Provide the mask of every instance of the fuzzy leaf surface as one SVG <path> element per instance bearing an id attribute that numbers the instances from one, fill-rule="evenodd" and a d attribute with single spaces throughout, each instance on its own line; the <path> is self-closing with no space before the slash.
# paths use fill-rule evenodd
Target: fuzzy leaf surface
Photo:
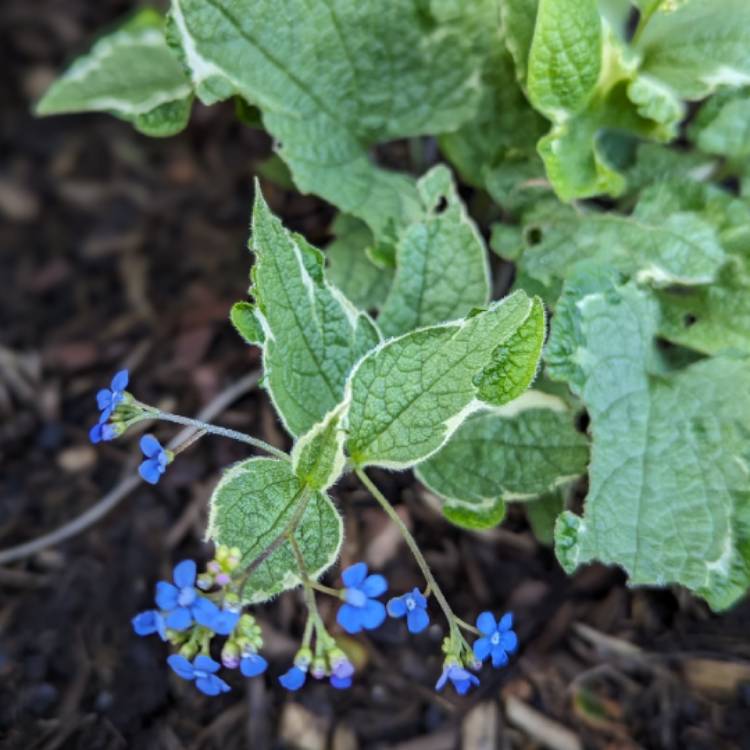
<path id="1" fill-rule="evenodd" d="M 426 134 L 432 135 L 456 129 L 475 112 L 478 104 L 480 58 L 464 28 L 463 17 L 472 13 L 475 3 L 459 5 L 450 23 L 432 15 L 430 5 L 401 0 L 385 3 L 375 0 L 210 0 L 172 0 L 170 40 L 179 48 L 198 96 L 207 104 L 238 94 L 262 110 L 264 125 L 276 141 L 279 152 L 290 168 L 297 187 L 303 192 L 313 192 L 365 221 L 379 238 L 418 212 L 418 200 L 413 180 L 406 175 L 379 168 L 373 162 L 368 150 L 377 143 Z"/>
<path id="2" fill-rule="evenodd" d="M 385 336 L 395 336 L 417 328 L 465 316 L 472 308 L 485 306 L 489 300 L 490 286 L 488 259 L 484 242 L 475 224 L 468 215 L 458 194 L 448 167 L 441 165 L 434 168 L 418 181 L 418 188 L 424 212 L 420 220 L 408 226 L 400 237 L 397 249 L 397 270 L 389 293 L 378 319 L 378 325 Z"/>
<path id="3" fill-rule="evenodd" d="M 163 19 L 155 10 L 143 9 L 118 30 L 99 39 L 89 53 L 78 58 L 62 76 L 55 81 L 38 103 L 36 110 L 39 115 L 48 115 L 79 112 L 110 112 L 131 123 L 139 130 L 150 136 L 168 136 L 180 131 L 187 125 L 192 101 L 192 88 L 178 60 L 168 47 L 164 37 Z"/>
<path id="4" fill-rule="evenodd" d="M 345 400 L 348 406 L 348 453 L 357 466 L 377 465 L 395 468 L 406 468 L 426 458 L 440 448 L 469 414 L 487 405 L 500 401 L 481 401 L 475 382 L 487 369 L 495 366 L 502 355 L 502 347 L 526 321 L 532 310 L 532 301 L 524 292 L 517 292 L 465 319 L 421 329 L 384 342 L 360 361 L 348 380 Z M 503 392 L 499 389 L 495 395 L 500 398 Z"/>
<path id="5" fill-rule="evenodd" d="M 747 359 L 718 357 L 667 373 L 659 369 L 653 340 L 658 326 L 658 305 L 648 293 L 631 283 L 621 287 L 608 270 L 582 268 L 567 284 L 554 321 L 547 357 L 550 375 L 567 382 L 586 405 L 591 420 L 592 458 L 589 472 L 590 484 L 583 517 L 567 511 L 559 517 L 555 531 L 557 556 L 566 571 L 593 560 L 623 566 L 633 584 L 653 585 L 682 584 L 704 597 L 713 609 L 725 609 L 744 594 L 750 581 L 750 503 L 747 426 L 750 415 L 750 370 Z"/>
<path id="6" fill-rule="evenodd" d="M 571 415 L 559 401 L 554 409 L 546 407 L 544 394 L 529 391 L 509 408 L 473 415 L 461 426 L 440 451 L 415 468 L 419 480 L 443 500 L 443 511 L 447 518 L 458 525 L 470 528 L 490 528 L 502 520 L 505 502 L 530 500 L 586 472 L 588 445 L 585 436 L 575 430 Z"/>
<path id="7" fill-rule="evenodd" d="M 302 502 L 303 485 L 293 472 L 289 462 L 266 458 L 253 458 L 235 465 L 224 474 L 212 495 L 207 537 L 217 544 L 238 547 L 242 552 L 241 566 L 246 567 L 270 547 L 276 539 L 289 529 Z M 305 505 L 294 535 L 309 574 L 316 579 L 336 561 L 342 541 L 342 520 L 329 497 L 323 493 L 308 490 L 311 494 Z M 250 575 L 244 587 L 243 600 L 248 604 L 266 601 L 276 595 L 301 584 L 297 563 L 289 541 L 283 541 Z"/>
<path id="8" fill-rule="evenodd" d="M 270 211 L 257 188 L 250 247 L 255 256 L 251 292 L 255 300 L 255 313 L 264 334 L 263 359 L 265 382 L 277 410 L 290 433 L 295 436 L 305 433 L 341 401 L 347 376 L 355 363 L 381 340 L 377 329 L 367 314 L 357 310 L 324 276 L 324 255 L 298 235 L 286 230 Z"/>

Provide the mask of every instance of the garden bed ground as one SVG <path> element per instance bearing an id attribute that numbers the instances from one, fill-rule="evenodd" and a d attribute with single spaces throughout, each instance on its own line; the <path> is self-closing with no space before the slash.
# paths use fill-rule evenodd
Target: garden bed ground
<path id="1" fill-rule="evenodd" d="M 483 675 L 481 688 L 464 700 L 431 691 L 440 667 L 441 622 L 415 639 L 396 621 L 355 643 L 362 669 L 352 690 L 340 693 L 316 683 L 292 697 L 274 679 L 288 667 L 300 631 L 302 608 L 297 594 L 286 594 L 260 612 L 271 664 L 268 679 L 233 680 L 231 694 L 207 700 L 167 671 L 163 643 L 134 636 L 128 621 L 149 604 L 153 584 L 184 556 L 204 561 L 210 550 L 201 542 L 207 498 L 223 466 L 246 455 L 241 446 L 213 439 L 199 444 L 175 464 L 157 487 L 141 485 L 102 521 L 71 541 L 0 569 L 0 742 L 2 748 L 221 748 L 408 748 L 415 750 L 554 747 L 559 748 L 750 748 L 750 603 L 719 618 L 681 591 L 628 591 L 619 571 L 593 565 L 566 579 L 549 548 L 536 543 L 521 508 L 514 508 L 501 528 L 479 536 L 457 531 L 428 507 L 423 490 L 409 475 L 379 475 L 378 480 L 409 522 L 457 611 L 468 620 L 484 609 L 515 610 L 522 648 L 508 669 Z M 271 153 L 268 137 L 236 122 L 231 104 L 195 111 L 189 131 L 166 141 L 149 140 L 106 115 L 33 120 L 30 105 L 69 56 L 85 48 L 95 32 L 129 9 L 126 1 L 6 1 L 0 9 L 0 57 L 6 85 L 0 92 L 0 266 L 2 270 L 0 362 L 0 549 L 19 543 L 58 526 L 91 506 L 132 467 L 138 450 L 132 438 L 93 449 L 86 432 L 95 415 L 93 395 L 122 364 L 131 368 L 133 388 L 144 400 L 191 415 L 258 364 L 258 352 L 243 345 L 228 325 L 228 309 L 246 290 L 250 256 L 246 251 L 252 172 Z M 332 492 L 348 520 L 343 562 L 365 559 L 387 575 L 398 592 L 420 583 L 415 566 L 390 525 L 356 482 L 347 479 Z M 274 211 L 314 243 L 325 243 L 331 208 L 265 182 L 263 187 Z M 231 405 L 216 421 L 257 434 L 278 447 L 288 446 L 262 391 L 253 391 Z"/>

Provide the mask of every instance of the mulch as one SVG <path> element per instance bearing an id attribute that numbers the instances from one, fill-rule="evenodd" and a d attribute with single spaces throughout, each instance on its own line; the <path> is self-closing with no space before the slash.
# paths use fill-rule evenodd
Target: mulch
<path id="1" fill-rule="evenodd" d="M 501 528 L 482 534 L 462 533 L 443 520 L 410 474 L 377 474 L 378 482 L 409 523 L 457 612 L 470 621 L 483 609 L 515 611 L 522 648 L 506 670 L 483 672 L 481 688 L 465 699 L 431 690 L 439 671 L 443 626 L 438 617 L 424 636 L 410 638 L 399 621 L 350 642 L 361 669 L 353 689 L 342 693 L 317 683 L 290 697 L 274 679 L 288 667 L 301 633 L 303 609 L 298 593 L 285 594 L 258 612 L 265 634 L 270 676 L 245 682 L 231 675 L 232 693 L 210 700 L 167 672 L 163 643 L 134 636 L 129 620 L 150 603 L 153 586 L 183 557 L 206 561 L 211 551 L 202 541 L 207 499 L 224 466 L 248 455 L 243 446 L 219 439 L 201 441 L 175 463 L 157 487 L 142 485 L 101 522 L 64 544 L 0 569 L 0 747 L 28 750 L 62 748 L 318 749 L 397 748 L 416 750 L 514 748 L 750 748 L 750 604 L 742 604 L 720 617 L 682 590 L 629 590 L 620 571 L 595 565 L 565 577 L 549 548 L 535 541 L 522 507 L 513 507 Z M 130 7 L 124 0 L 6 1 L 0 8 L 0 61 L 8 84 L 0 89 L 0 320 L 0 549 L 25 541 L 62 524 L 96 503 L 132 466 L 137 447 L 133 436 L 94 449 L 86 439 L 95 414 L 93 395 L 121 365 L 131 368 L 133 388 L 141 399 L 190 416 L 237 379 L 259 367 L 258 352 L 240 342 L 227 321 L 229 306 L 246 295 L 250 259 L 246 246 L 253 174 L 271 153 L 269 137 L 236 121 L 231 103 L 195 110 L 189 131 L 168 140 L 150 140 L 103 114 L 34 120 L 29 107 L 63 64 Z M 407 550 L 366 492 L 349 476 L 332 492 L 347 521 L 343 563 L 364 559 L 388 577 L 394 592 L 422 584 Z M 333 210 L 321 202 L 264 182 L 264 190 L 275 213 L 315 244 L 325 244 Z M 216 422 L 255 434 L 284 449 L 289 445 L 261 389 L 235 402 Z M 322 602 L 324 615 L 333 623 L 331 602 Z M 161 425 L 156 434 L 167 440 L 174 432 Z"/>

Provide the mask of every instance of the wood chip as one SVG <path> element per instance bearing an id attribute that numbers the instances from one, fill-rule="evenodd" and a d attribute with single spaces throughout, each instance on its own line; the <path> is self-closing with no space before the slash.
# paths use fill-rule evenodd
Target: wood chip
<path id="1" fill-rule="evenodd" d="M 707 658 L 689 658 L 682 662 L 682 672 L 687 683 L 695 690 L 711 695 L 729 697 L 735 694 L 742 683 L 750 683 L 750 662 L 729 661 Z"/>
<path id="2" fill-rule="evenodd" d="M 485 702 L 477 705 L 466 715 L 462 725 L 462 741 L 461 746 L 462 750 L 494 750 L 498 745 L 499 721 L 499 706 L 494 702 Z"/>
<path id="3" fill-rule="evenodd" d="M 567 728 L 542 714 L 516 698 L 510 696 L 505 699 L 505 708 L 509 722 L 513 724 L 523 731 L 532 739 L 551 750 L 582 750 L 582 744 L 577 735 Z"/>
<path id="4" fill-rule="evenodd" d="M 287 702 L 283 708 L 280 722 L 279 735 L 284 744 L 296 750 L 325 750 L 328 727 L 328 722 L 323 718 L 314 714 L 296 702 Z"/>

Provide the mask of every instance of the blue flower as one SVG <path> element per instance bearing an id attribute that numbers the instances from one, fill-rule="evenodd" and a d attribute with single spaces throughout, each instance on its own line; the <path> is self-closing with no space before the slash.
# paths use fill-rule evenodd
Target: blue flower
<path id="1" fill-rule="evenodd" d="M 229 685 L 215 674 L 221 665 L 206 655 L 197 655 L 192 664 L 185 656 L 174 654 L 167 658 L 168 664 L 178 676 L 186 680 L 195 680 L 196 686 L 203 693 L 211 697 L 230 690 Z"/>
<path id="2" fill-rule="evenodd" d="M 157 582 L 156 595 L 156 603 L 159 608 L 167 612 L 166 623 L 167 628 L 178 630 L 185 630 L 192 624 L 193 620 L 204 626 L 211 628 L 217 615 L 220 611 L 218 607 L 210 601 L 199 596 L 194 586 L 196 578 L 196 563 L 191 560 L 184 560 L 175 567 L 173 573 L 174 584 L 163 581 Z"/>
<path id="3" fill-rule="evenodd" d="M 251 678 L 260 675 L 266 671 L 268 664 L 265 658 L 255 652 L 250 652 L 243 655 L 240 662 L 240 672 L 246 677 Z"/>
<path id="4" fill-rule="evenodd" d="M 508 655 L 516 651 L 518 644 L 517 634 L 512 630 L 513 624 L 513 613 L 505 613 L 497 623 L 493 615 L 488 611 L 480 613 L 475 624 L 483 636 L 473 643 L 473 651 L 476 658 L 483 663 L 490 655 L 493 667 L 498 668 L 508 664 Z"/>
<path id="5" fill-rule="evenodd" d="M 158 633 L 162 640 L 166 642 L 166 625 L 165 620 L 161 613 L 155 610 L 149 610 L 137 614 L 131 621 L 135 633 L 140 636 L 146 636 L 154 633 Z"/>
<path id="6" fill-rule="evenodd" d="M 120 432 L 119 426 L 113 424 L 97 422 L 89 431 L 89 438 L 92 444 L 97 444 L 106 441 L 110 441 L 119 436 Z"/>
<path id="7" fill-rule="evenodd" d="M 343 629 L 352 635 L 364 629 L 372 630 L 380 626 L 384 621 L 386 614 L 385 606 L 374 598 L 384 593 L 387 589 L 387 582 L 383 576 L 378 574 L 368 575 L 368 567 L 363 561 L 348 567 L 342 574 L 342 579 L 345 585 L 344 594 L 345 603 L 341 606 L 337 614 L 337 620 Z"/>
<path id="8" fill-rule="evenodd" d="M 128 370 L 124 369 L 115 374 L 113 378 L 109 389 L 100 389 L 96 395 L 97 405 L 101 412 L 99 420 L 100 424 L 106 422 L 119 403 L 124 399 L 124 393 L 129 381 L 129 375 Z"/>
<path id="9" fill-rule="evenodd" d="M 147 434 L 142 437 L 140 441 L 140 447 L 142 452 L 146 458 L 139 466 L 139 474 L 146 481 L 152 484 L 157 484 L 171 459 L 170 453 L 163 448 L 159 442 L 153 435 Z"/>
<path id="10" fill-rule="evenodd" d="M 348 658 L 342 657 L 332 662 L 331 669 L 330 682 L 331 686 L 337 689 L 346 689 L 350 687 L 352 683 L 352 677 L 355 671 L 354 666 Z"/>
<path id="11" fill-rule="evenodd" d="M 214 608 L 213 614 L 210 618 L 210 624 L 203 623 L 218 635 L 230 635 L 234 630 L 240 617 L 240 613 L 232 610 L 221 609 L 209 602 Z M 209 614 L 210 608 L 204 608 L 201 614 Z"/>
<path id="12" fill-rule="evenodd" d="M 295 691 L 301 688 L 305 683 L 307 675 L 306 671 L 295 665 L 290 668 L 285 674 L 279 677 L 279 681 L 283 687 L 290 691 Z"/>
<path id="13" fill-rule="evenodd" d="M 450 680 L 458 694 L 462 695 L 466 694 L 471 687 L 479 684 L 479 680 L 476 676 L 457 664 L 452 664 L 445 667 L 441 676 L 435 686 L 436 690 L 442 690 L 448 680 Z"/>
<path id="14" fill-rule="evenodd" d="M 415 587 L 412 592 L 390 599 L 387 605 L 388 614 L 392 617 L 399 618 L 406 616 L 408 630 L 412 633 L 416 634 L 424 630 L 429 624 L 429 616 L 427 612 L 427 600 L 421 592 Z"/>

